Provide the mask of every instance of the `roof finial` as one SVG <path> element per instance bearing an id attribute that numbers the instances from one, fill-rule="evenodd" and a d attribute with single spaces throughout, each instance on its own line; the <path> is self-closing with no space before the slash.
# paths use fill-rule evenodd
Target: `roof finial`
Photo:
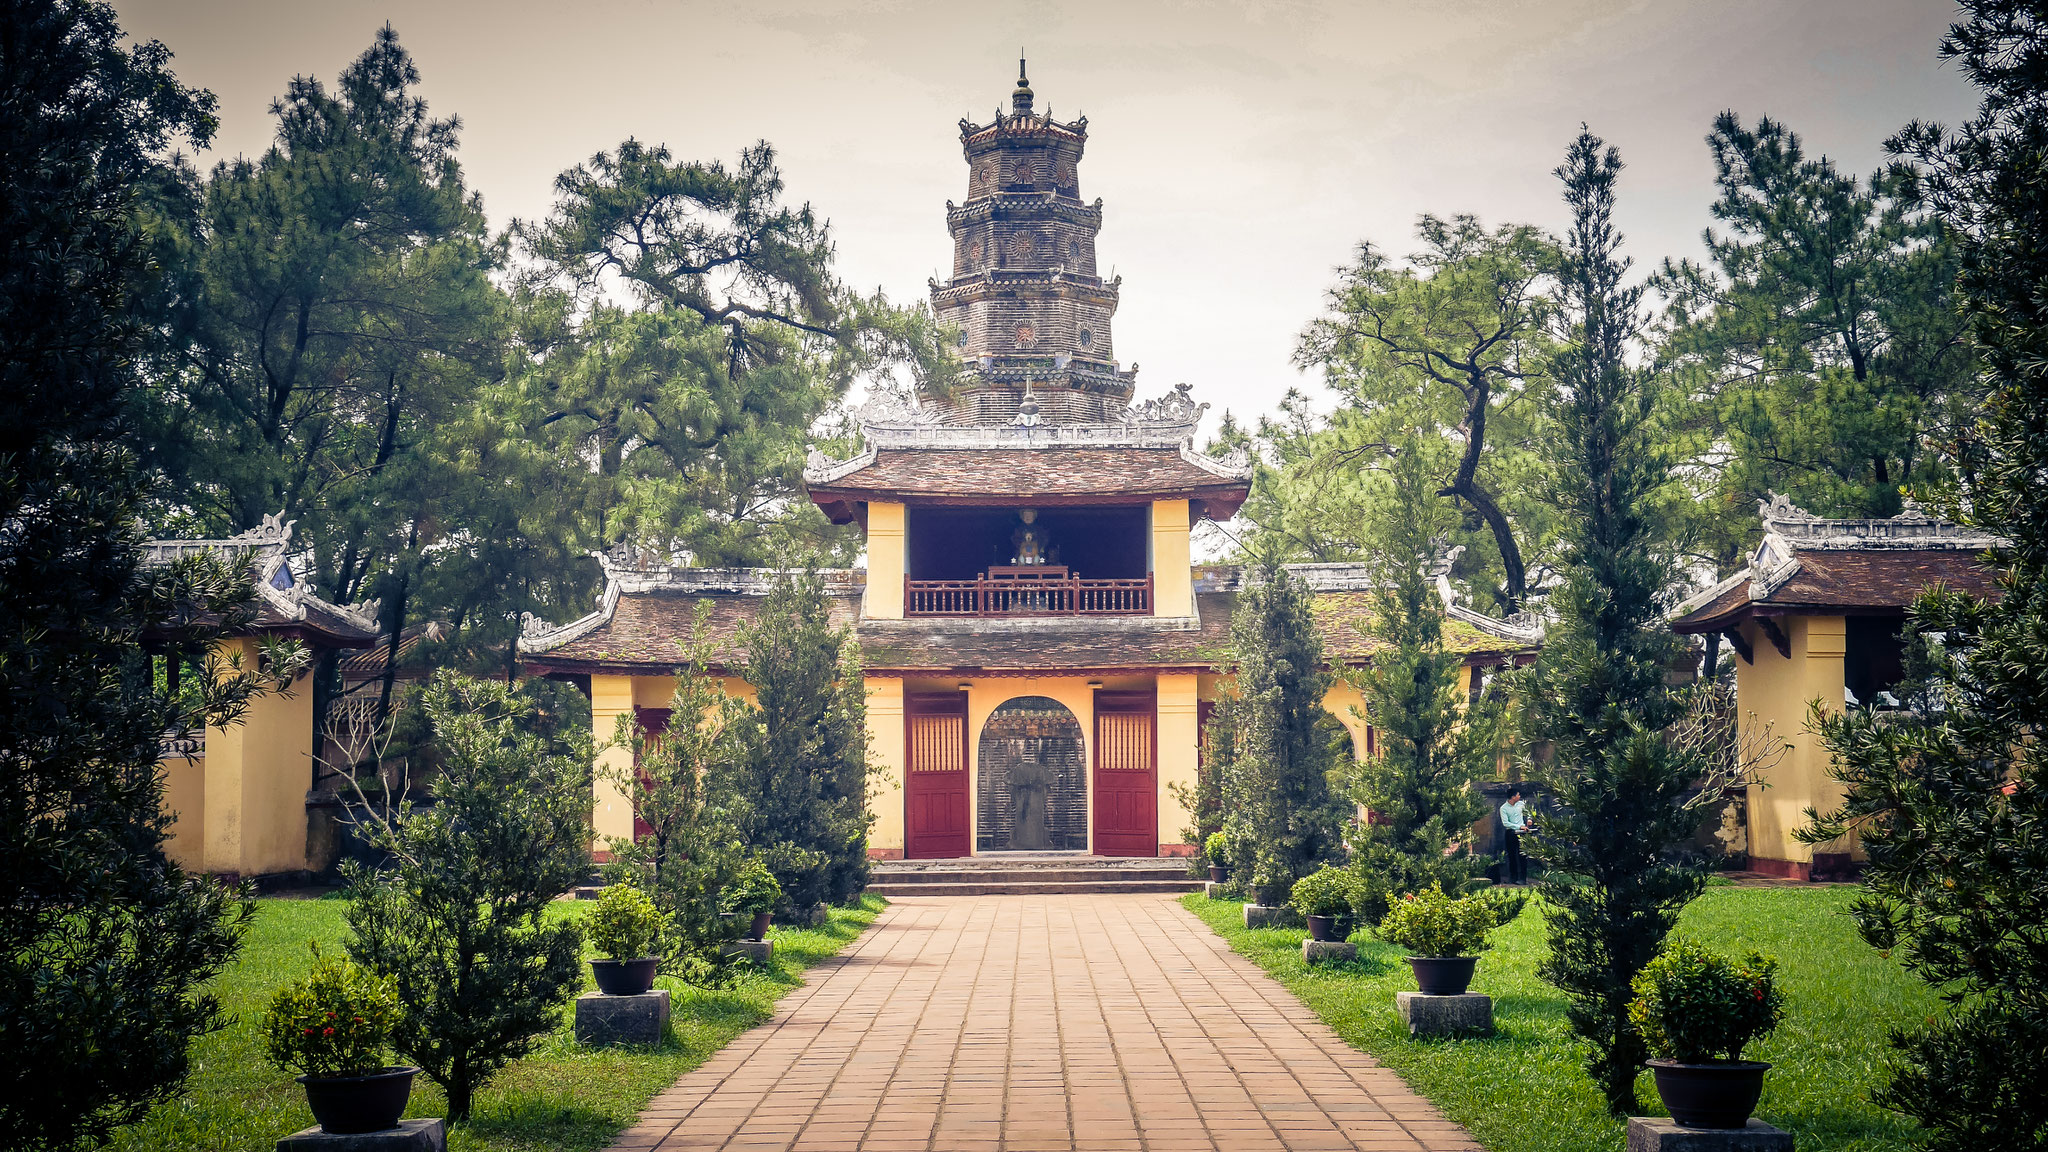
<path id="1" fill-rule="evenodd" d="M 1026 60 L 1020 48 L 1019 74 L 1017 85 L 1012 94 L 1013 112 L 1020 114 L 1029 112 L 1032 108 L 1033 92 L 1029 86 L 1026 69 Z"/>

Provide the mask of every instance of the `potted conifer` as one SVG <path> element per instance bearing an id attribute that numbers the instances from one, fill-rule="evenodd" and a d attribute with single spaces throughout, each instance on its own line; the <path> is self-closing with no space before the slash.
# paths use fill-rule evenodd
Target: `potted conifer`
<path id="1" fill-rule="evenodd" d="M 1343 940 L 1348 935 L 1348 923 L 1362 899 L 1365 885 L 1361 876 L 1347 868 L 1327 866 L 1296 882 L 1288 901 L 1305 919 L 1311 939 L 1317 941 Z"/>
<path id="2" fill-rule="evenodd" d="M 658 951 L 669 922 L 647 895 L 632 884 L 620 882 L 605 888 L 586 924 L 587 938 L 606 959 L 589 961 L 599 991 L 607 995 L 639 995 L 650 991 L 661 958 Z"/>
<path id="3" fill-rule="evenodd" d="M 1729 960 L 1690 940 L 1675 939 L 1636 976 L 1628 1017 L 1654 1056 L 1649 1061 L 1660 1097 L 1678 1125 L 1693 1128 L 1732 1129 L 1745 1127 L 1761 1095 L 1763 1076 L 1771 1064 L 1740 1059 L 1744 1046 L 1775 1028 L 1783 1013 L 1782 996 L 1775 984 L 1776 960 L 1752 951 L 1740 962 Z"/>
<path id="4" fill-rule="evenodd" d="M 315 944 L 313 965 L 307 976 L 277 991 L 270 1005 L 265 1022 L 266 1055 L 281 1071 L 299 1071 L 310 1109 L 323 1131 L 332 1134 L 355 1134 L 396 1128 L 404 1113 L 417 1067 L 385 1065 L 384 1057 L 400 1015 L 399 1000 L 391 980 L 350 962 L 321 956 Z"/>
<path id="5" fill-rule="evenodd" d="M 1395 900 L 1376 931 L 1381 938 L 1409 950 L 1408 962 L 1415 975 L 1420 991 L 1426 995 L 1460 995 L 1466 993 L 1480 952 L 1487 948 L 1487 934 L 1509 917 L 1497 903 L 1479 895 L 1451 898 L 1435 883 L 1430 888 Z"/>
<path id="6" fill-rule="evenodd" d="M 721 893 L 721 904 L 724 911 L 736 917 L 751 917 L 751 923 L 745 938 L 756 941 L 763 939 L 772 919 L 772 910 L 783 894 L 780 884 L 761 859 L 756 857 L 749 860 Z"/>
<path id="7" fill-rule="evenodd" d="M 1229 839 L 1226 833 L 1218 831 L 1210 834 L 1204 842 L 1204 852 L 1207 862 L 1208 875 L 1211 882 L 1220 883 L 1225 882 L 1229 851 Z"/>

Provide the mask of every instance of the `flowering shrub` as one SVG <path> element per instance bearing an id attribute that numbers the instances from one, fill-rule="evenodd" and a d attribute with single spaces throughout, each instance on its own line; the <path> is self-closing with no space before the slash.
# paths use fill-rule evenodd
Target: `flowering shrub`
<path id="1" fill-rule="evenodd" d="M 1350 869 L 1338 867 L 1325 867 L 1297 881 L 1290 896 L 1290 905 L 1303 916 L 1345 917 L 1351 915 L 1365 901 L 1367 885 L 1364 878 Z"/>
<path id="2" fill-rule="evenodd" d="M 630 961 L 656 954 L 667 928 L 669 918 L 660 912 L 649 897 L 634 885 L 621 882 L 605 887 L 585 926 L 586 936 L 602 955 L 613 961 Z"/>
<path id="3" fill-rule="evenodd" d="M 1687 939 L 1675 939 L 1637 975 L 1632 986 L 1636 996 L 1628 1008 L 1629 1019 L 1654 1055 L 1681 1063 L 1702 1063 L 1717 1059 L 1737 1060 L 1745 1044 L 1773 1029 L 1783 1015 L 1782 995 L 1775 985 L 1776 960 L 1752 951 L 1738 964 Z"/>
<path id="4" fill-rule="evenodd" d="M 1204 844 L 1204 854 L 1209 864 L 1218 867 L 1229 868 L 1229 836 L 1221 831 L 1210 833 Z"/>
<path id="5" fill-rule="evenodd" d="M 771 910 L 783 895 L 781 887 L 773 874 L 759 857 L 755 857 L 742 867 L 737 877 L 721 893 L 721 904 L 726 911 L 749 916 Z"/>
<path id="6" fill-rule="evenodd" d="M 381 1071 L 389 1041 L 400 1015 L 399 1002 L 391 979 L 347 961 L 321 957 L 317 945 L 313 947 L 314 964 L 306 977 L 276 992 L 266 1017 L 265 1040 L 267 1056 L 279 1069 L 316 1078 L 359 1076 Z"/>
<path id="7" fill-rule="evenodd" d="M 1385 940 L 1408 949 L 1413 956 L 1446 957 L 1475 954 L 1487 947 L 1486 935 L 1500 923 L 1501 911 L 1493 901 L 1477 895 L 1458 898 L 1448 897 L 1437 884 L 1430 888 L 1396 899 L 1375 932 Z"/>

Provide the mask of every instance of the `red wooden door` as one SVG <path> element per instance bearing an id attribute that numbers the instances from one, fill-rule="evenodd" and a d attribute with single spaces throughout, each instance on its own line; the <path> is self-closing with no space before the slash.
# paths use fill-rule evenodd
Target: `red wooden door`
<path id="1" fill-rule="evenodd" d="M 1096 696 L 1096 731 L 1093 782 L 1093 850 L 1096 855 L 1149 857 L 1158 855 L 1155 694 L 1135 692 L 1098 692 Z"/>
<path id="2" fill-rule="evenodd" d="M 663 708 L 645 708 L 635 707 L 636 722 L 649 742 L 664 733 L 670 721 L 672 710 Z M 647 824 L 636 809 L 634 814 L 633 835 L 636 841 L 644 839 L 652 832 L 651 825 Z M 641 781 L 646 781 L 645 773 L 640 773 Z M 636 760 L 636 773 L 639 768 Z"/>
<path id="3" fill-rule="evenodd" d="M 964 857 L 970 854 L 971 830 L 967 757 L 966 700 L 964 692 L 941 695 L 905 697 L 906 742 L 906 767 L 905 778 L 906 828 L 905 856 L 914 859 Z"/>

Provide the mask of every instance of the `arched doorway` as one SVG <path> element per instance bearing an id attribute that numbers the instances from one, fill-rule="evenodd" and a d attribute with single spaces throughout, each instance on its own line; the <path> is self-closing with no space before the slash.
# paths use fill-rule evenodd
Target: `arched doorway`
<path id="1" fill-rule="evenodd" d="M 1026 695 L 1003 703 L 987 719 L 979 741 L 977 851 L 1086 851 L 1087 845 L 1085 745 L 1081 726 L 1071 710 L 1052 698 Z"/>

